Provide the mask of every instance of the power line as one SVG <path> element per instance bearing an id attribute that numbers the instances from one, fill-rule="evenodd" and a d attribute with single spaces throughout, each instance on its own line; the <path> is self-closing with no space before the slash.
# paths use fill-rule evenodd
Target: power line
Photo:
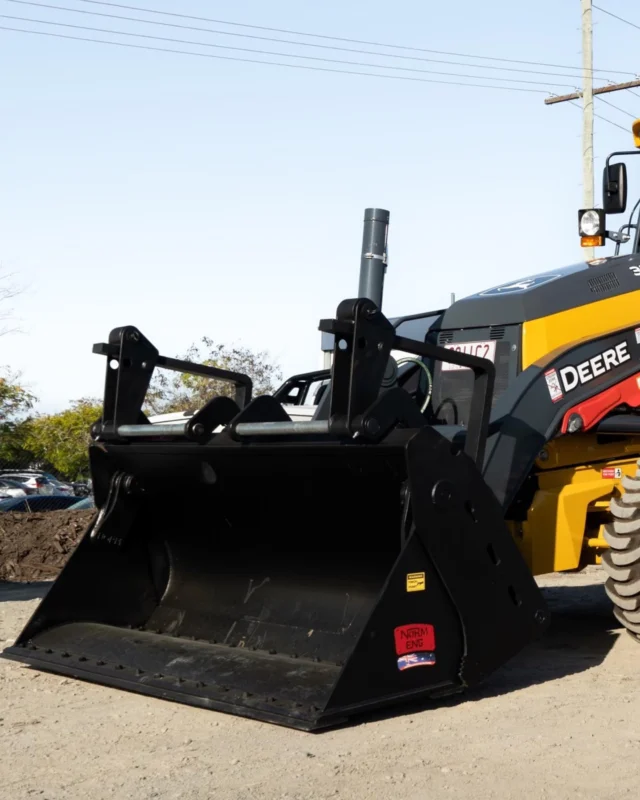
<path id="1" fill-rule="evenodd" d="M 594 116 L 606 122 L 611 125 L 616 127 L 624 131 L 628 134 L 629 133 L 628 129 L 621 125 L 612 121 L 607 118 L 595 113 Z"/>
<path id="2" fill-rule="evenodd" d="M 326 35 L 250 24 L 159 10 L 150 8 L 127 5 L 106 0 L 77 0 L 88 4 L 105 6 L 127 10 L 210 23 L 219 24 L 298 36 L 302 36 L 349 43 L 411 51 L 483 60 L 487 60 L 563 69 L 581 70 L 581 67 L 577 67 L 539 62 L 445 51 L 402 45 Z M 595 69 L 594 72 L 602 72 L 620 74 L 635 75 L 636 73 L 627 71 L 603 69 Z"/>
<path id="3" fill-rule="evenodd" d="M 109 41 L 87 37 L 81 37 L 47 31 L 30 30 L 0 25 L 0 30 L 78 41 L 108 45 L 148 51 L 160 52 L 206 58 L 273 66 L 278 66 L 315 71 L 364 76 L 368 77 L 446 85 L 530 93 L 546 93 L 544 89 L 532 89 L 520 87 L 489 85 L 421 78 L 401 75 L 391 75 L 298 64 L 260 60 L 209 53 L 200 53 L 170 48 L 163 48 L 126 42 Z"/>
<path id="4" fill-rule="evenodd" d="M 621 125 L 610 120 L 609 119 L 598 114 L 594 114 L 594 116 L 610 124 L 611 125 L 621 129 L 628 133 L 628 129 Z M 578 108 L 582 111 L 582 107 L 573 101 L 569 101 L 570 105 L 574 106 Z"/>
<path id="5" fill-rule="evenodd" d="M 601 97 L 596 98 L 601 102 L 606 104 L 618 111 L 625 114 L 630 117 L 634 119 L 637 117 L 632 113 L 620 108 L 609 101 Z"/>
<path id="6" fill-rule="evenodd" d="M 68 23 L 29 18 L 11 15 L 0 14 L 0 18 L 25 22 L 29 22 L 86 31 L 153 40 L 177 44 L 237 51 L 257 54 L 316 61 L 377 69 L 384 69 L 424 74 L 433 74 L 464 78 L 476 79 L 478 76 L 473 75 L 390 65 L 362 62 L 355 62 L 342 59 L 334 59 L 323 57 L 270 51 L 219 44 L 215 43 L 180 39 L 126 31 L 99 28 Z M 482 76 L 483 79 L 516 83 L 521 83 L 552 86 L 565 86 L 568 84 L 553 84 L 543 81 L 531 81 L 522 79 Z"/>
<path id="7" fill-rule="evenodd" d="M 633 23 L 628 20 L 621 17 L 603 8 L 593 4 L 593 8 L 597 9 L 603 13 L 612 17 L 622 22 L 635 28 L 640 30 L 640 25 Z"/>
<path id="8" fill-rule="evenodd" d="M 154 20 L 96 11 L 85 10 L 30 0 L 6 0 L 17 4 L 88 15 L 139 23 L 207 33 L 218 35 L 239 37 L 287 44 L 299 47 L 310 47 L 390 58 L 451 65 L 477 69 L 492 70 L 543 75 L 553 77 L 564 77 L 575 79 L 580 76 L 567 73 L 549 72 L 537 70 L 491 65 L 470 64 L 463 62 L 421 57 L 344 47 L 336 45 L 326 45 L 236 32 Z M 463 56 L 469 58 L 475 58 L 475 56 Z"/>

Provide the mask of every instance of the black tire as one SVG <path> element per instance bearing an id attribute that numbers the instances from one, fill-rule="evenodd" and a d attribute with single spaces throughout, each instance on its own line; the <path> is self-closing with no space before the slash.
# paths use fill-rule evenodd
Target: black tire
<path id="1" fill-rule="evenodd" d="M 606 574 L 605 590 L 613 605 L 614 614 L 618 620 L 636 640 L 640 642 L 640 461 L 635 477 L 623 477 L 622 482 L 623 493 L 620 498 L 613 497 L 610 504 L 612 521 L 605 526 L 604 537 L 610 548 L 602 557 L 602 564 Z"/>

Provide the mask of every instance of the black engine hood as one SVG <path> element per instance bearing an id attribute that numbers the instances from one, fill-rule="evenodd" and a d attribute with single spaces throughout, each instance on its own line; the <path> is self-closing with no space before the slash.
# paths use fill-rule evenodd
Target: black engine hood
<path id="1" fill-rule="evenodd" d="M 516 324 L 543 317 L 640 289 L 640 269 L 636 275 L 632 267 L 640 267 L 640 254 L 595 259 L 591 262 L 582 262 L 499 285 L 462 299 L 445 310 L 439 324 L 438 329 L 456 329 L 500 325 Z"/>

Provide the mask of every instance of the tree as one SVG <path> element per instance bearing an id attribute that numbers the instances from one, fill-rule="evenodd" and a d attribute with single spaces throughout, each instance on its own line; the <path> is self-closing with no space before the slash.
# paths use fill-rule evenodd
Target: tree
<path id="1" fill-rule="evenodd" d="M 145 411 L 151 414 L 160 414 L 181 411 L 196 411 L 215 395 L 234 396 L 235 388 L 233 384 L 197 376 L 175 373 L 159 370 L 153 379 L 147 395 Z M 244 347 L 228 347 L 222 344 L 217 344 L 207 337 L 203 337 L 199 344 L 193 344 L 181 359 L 248 375 L 253 380 L 253 397 L 273 393 L 277 387 L 276 382 L 281 381 L 282 375 L 279 367 L 271 363 L 267 352 L 254 352 Z"/>
<path id="2" fill-rule="evenodd" d="M 28 422 L 24 445 L 33 455 L 35 460 L 51 468 L 65 478 L 73 480 L 88 474 L 89 469 L 88 450 L 91 439 L 90 428 L 101 416 L 103 406 L 93 398 L 84 398 L 74 402 L 69 409 L 53 415 L 38 415 Z"/>
<path id="3" fill-rule="evenodd" d="M 20 382 L 20 376 L 5 369 L 0 376 L 0 458 L 3 462 L 21 460 L 25 457 L 24 449 L 25 427 L 29 413 L 36 399 Z"/>
<path id="4" fill-rule="evenodd" d="M 30 392 L 19 383 L 20 375 L 4 369 L 4 375 L 0 374 L 0 431 L 6 431 L 9 426 L 17 424 L 32 408 L 36 398 Z"/>

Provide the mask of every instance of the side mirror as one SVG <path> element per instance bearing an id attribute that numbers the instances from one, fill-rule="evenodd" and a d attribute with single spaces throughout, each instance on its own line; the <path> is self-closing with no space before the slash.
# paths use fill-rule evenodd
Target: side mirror
<path id="1" fill-rule="evenodd" d="M 627 178 L 626 165 L 623 161 L 615 164 L 610 164 L 605 167 L 603 174 L 603 209 L 606 214 L 615 214 L 624 213 L 627 202 Z"/>

